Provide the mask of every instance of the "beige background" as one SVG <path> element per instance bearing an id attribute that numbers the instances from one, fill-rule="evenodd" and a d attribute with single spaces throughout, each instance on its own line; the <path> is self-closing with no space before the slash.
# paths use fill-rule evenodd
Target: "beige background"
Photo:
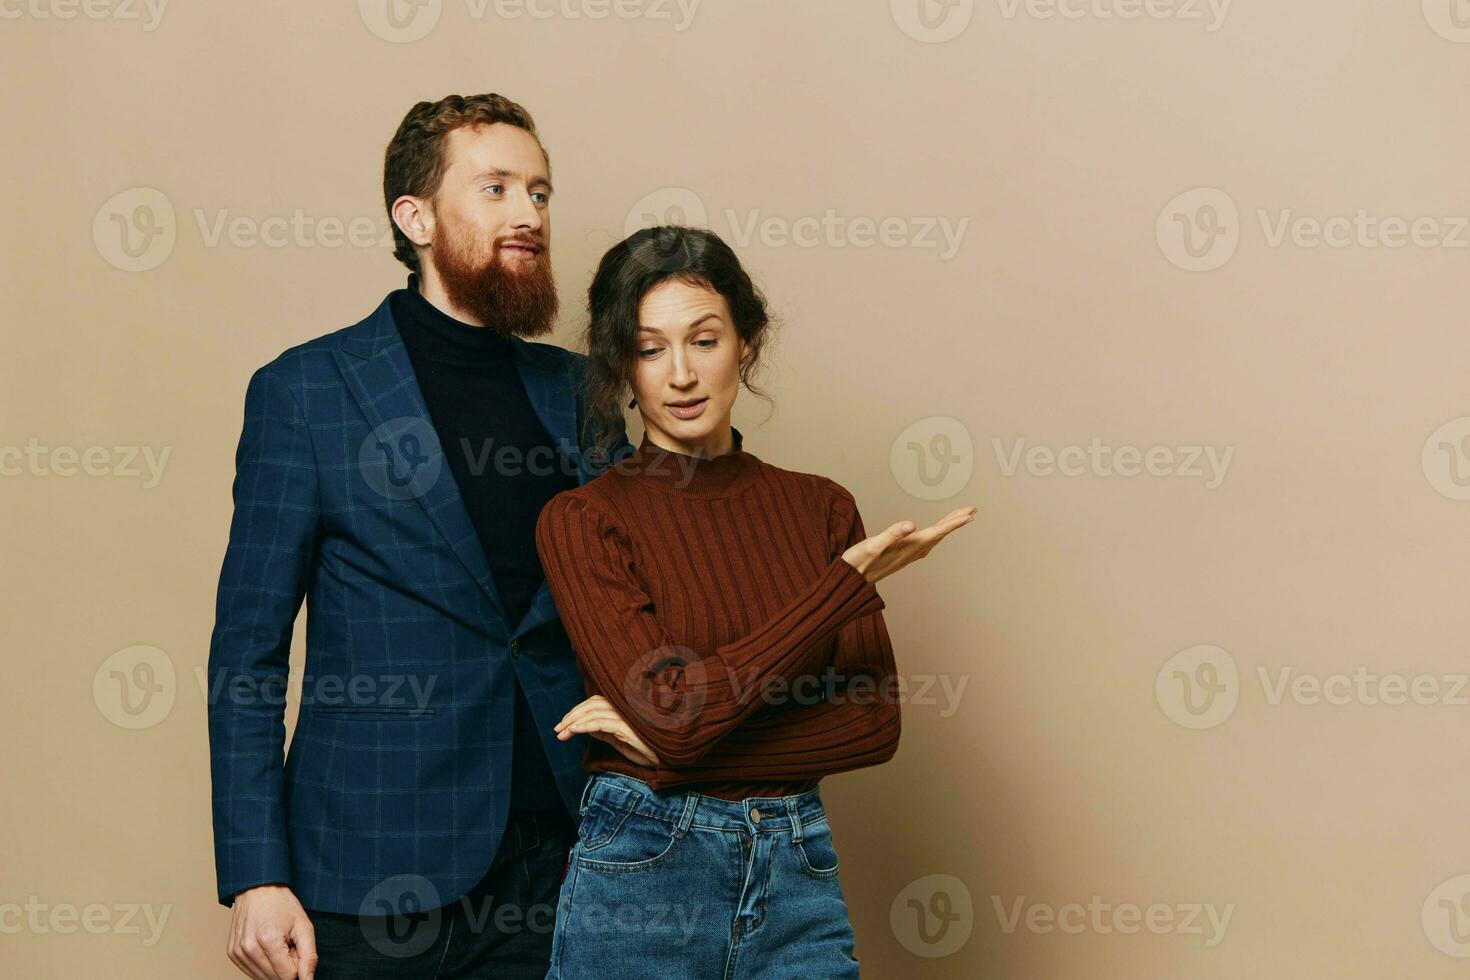
<path id="1" fill-rule="evenodd" d="M 0 730 L 9 749 L 0 812 L 0 973 L 11 977 L 228 977 L 225 912 L 214 901 L 203 669 L 247 376 L 286 347 L 359 319 L 404 278 L 381 238 L 381 153 L 408 105 L 451 92 L 502 91 L 533 111 L 554 161 L 554 256 L 565 303 L 557 341 L 573 342 L 595 258 L 644 212 L 705 221 L 735 245 L 786 322 L 767 380 L 777 411 L 746 395 L 736 407 L 749 450 L 774 463 L 828 474 L 854 491 L 870 527 L 978 503 L 978 520 L 921 566 L 882 585 L 902 672 L 962 694 L 912 699 L 894 762 L 826 782 L 865 974 L 877 978 L 1431 978 L 1463 976 L 1470 947 L 1466 642 L 1468 326 L 1464 313 L 1470 136 L 1456 107 L 1470 77 L 1470 9 L 1465 0 L 1241 0 L 1220 12 L 1201 0 L 1073 0 L 1065 9 L 1000 0 L 930 2 L 928 28 L 908 0 L 703 0 L 687 22 L 672 1 L 630 0 L 599 21 L 595 0 L 504 6 L 431 1 L 396 41 L 379 3 L 170 3 L 157 21 L 141 3 L 2 0 L 0 38 L 7 216 L 0 298 L 0 533 L 6 667 Z M 1060 453 L 1095 439 L 1101 451 L 1155 449 L 1152 474 L 1121 476 L 1107 458 L 1064 474 L 1014 450 Z M 1339 245 L 1313 244 L 1310 225 L 1361 213 L 1419 229 L 1336 224 Z M 926 943 L 910 897 L 960 917 Z M 326 218 L 372 223 L 365 243 L 338 242 Z M 888 220 L 886 241 L 861 245 L 849 225 Z M 1188 446 L 1232 454 L 1219 481 Z M 140 683 L 127 707 L 113 672 Z M 1077 919 L 1068 903 L 1110 907 Z"/>

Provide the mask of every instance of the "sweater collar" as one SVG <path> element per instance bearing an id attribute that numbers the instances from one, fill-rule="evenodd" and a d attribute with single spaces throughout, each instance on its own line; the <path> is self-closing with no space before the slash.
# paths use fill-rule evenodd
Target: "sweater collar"
<path id="1" fill-rule="evenodd" d="M 758 459 L 743 450 L 743 436 L 736 427 L 732 426 L 733 450 L 717 456 L 690 455 L 666 449 L 652 442 L 645 431 L 636 452 L 619 465 L 642 484 L 661 490 L 691 496 L 707 497 L 731 495 L 744 488 L 753 476 L 758 466 Z"/>
<path id="2" fill-rule="evenodd" d="M 514 352 L 512 340 L 492 326 L 483 327 L 463 322 L 436 307 L 422 295 L 418 274 L 410 273 L 407 286 L 390 295 L 391 307 L 405 343 L 413 353 L 433 360 L 463 364 L 483 365 L 506 362 L 513 358 Z"/>

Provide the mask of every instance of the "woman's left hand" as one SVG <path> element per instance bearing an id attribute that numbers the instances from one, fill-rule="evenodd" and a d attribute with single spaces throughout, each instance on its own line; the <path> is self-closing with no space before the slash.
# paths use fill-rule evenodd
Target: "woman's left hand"
<path id="1" fill-rule="evenodd" d="M 555 727 L 558 740 L 564 741 L 576 734 L 585 733 L 609 744 L 626 758 L 638 765 L 656 768 L 661 764 L 656 754 L 632 729 L 610 701 L 600 695 L 594 695 L 572 708 Z"/>

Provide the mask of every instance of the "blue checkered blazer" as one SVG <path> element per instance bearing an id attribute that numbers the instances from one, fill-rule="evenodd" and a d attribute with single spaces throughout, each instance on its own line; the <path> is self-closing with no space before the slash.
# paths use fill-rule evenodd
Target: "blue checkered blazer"
<path id="1" fill-rule="evenodd" d="M 362 322 L 287 351 L 254 374 L 248 385 L 233 493 L 235 509 L 220 578 L 209 660 L 209 723 L 218 893 L 224 905 L 241 889 L 264 883 L 287 883 L 306 908 L 346 913 L 402 911 L 453 901 L 488 871 L 505 825 L 509 800 L 514 676 L 527 693 L 564 803 L 575 813 L 584 782 L 581 738 L 559 743 L 551 728 L 586 693 L 570 645 L 544 582 L 521 623 L 507 623 L 486 559 L 441 450 L 387 299 Z M 532 405 L 581 485 L 633 449 L 623 436 L 601 465 L 578 447 L 584 357 L 562 349 L 515 338 L 516 364 Z M 293 624 L 304 596 L 307 609 L 305 670 L 290 682 L 302 706 L 284 765 L 284 701 Z"/>

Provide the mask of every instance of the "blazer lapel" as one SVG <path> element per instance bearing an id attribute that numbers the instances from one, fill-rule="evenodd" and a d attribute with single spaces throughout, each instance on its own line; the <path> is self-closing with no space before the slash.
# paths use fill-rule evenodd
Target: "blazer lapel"
<path id="1" fill-rule="evenodd" d="M 518 338 L 512 338 L 517 356 L 516 364 L 525 390 L 535 412 L 555 445 L 575 465 L 578 485 L 584 484 L 596 476 L 587 467 L 577 439 L 577 398 L 574 379 L 566 360 L 545 349 Z M 559 617 L 547 582 L 543 578 L 522 622 L 512 625 L 513 636 L 517 637 Z"/>
<path id="2" fill-rule="evenodd" d="M 385 438 L 391 455 L 393 438 L 408 432 L 418 439 L 418 463 L 440 466 L 436 477 L 411 493 L 436 529 L 492 603 L 502 622 L 506 619 L 483 549 L 475 532 L 453 476 L 445 460 L 400 333 L 386 299 L 366 320 L 345 332 L 333 354 L 349 390 L 375 431 Z"/>
<path id="3" fill-rule="evenodd" d="M 577 438 L 576 400 L 571 373 L 566 360 L 548 349 L 528 342 L 518 337 L 511 337 L 517 369 L 533 409 L 557 448 L 575 465 L 578 485 L 588 482 L 594 476 L 586 468 Z"/>

